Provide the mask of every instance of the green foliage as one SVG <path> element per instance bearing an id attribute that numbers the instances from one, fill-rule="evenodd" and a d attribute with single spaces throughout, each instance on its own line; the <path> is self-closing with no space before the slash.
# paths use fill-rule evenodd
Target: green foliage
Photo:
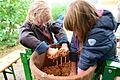
<path id="1" fill-rule="evenodd" d="M 22 24 L 25 19 L 26 14 L 30 1 L 28 0 L 3 0 L 1 1 L 0 2 L 0 45 L 3 46 L 1 45 L 14 46 L 16 43 L 16 41 L 18 37 L 19 32 L 18 29 L 20 24 Z"/>
<path id="2" fill-rule="evenodd" d="M 59 2 L 56 0 L 56 3 L 55 0 L 52 0 L 55 2 L 52 2 L 52 16 L 54 20 L 56 20 L 60 14 L 64 14 L 66 11 L 68 4 L 70 1 L 71 0 L 67 0 L 63 1 L 65 0 L 60 0 Z"/>
<path id="3" fill-rule="evenodd" d="M 66 6 L 62 6 L 61 4 L 61 6 L 55 5 L 53 5 L 52 14 L 53 19 L 56 20 L 60 14 L 64 14 L 66 10 Z"/>
<path id="4" fill-rule="evenodd" d="M 1 49 L 1 45 L 2 47 L 5 46 L 7 47 L 16 45 L 16 43 L 18 40 L 19 32 L 19 28 L 20 26 L 24 21 L 26 17 L 26 15 L 29 5 L 32 2 L 29 0 L 0 0 L 0 51 Z M 50 0 L 53 2 L 52 5 L 52 15 L 54 20 L 56 20 L 59 15 L 59 14 L 64 13 L 64 12 L 66 9 L 66 5 L 67 3 L 69 0 L 65 0 L 68 1 L 65 3 L 58 3 L 57 4 L 58 0 Z M 63 2 L 63 0 L 60 1 Z"/>

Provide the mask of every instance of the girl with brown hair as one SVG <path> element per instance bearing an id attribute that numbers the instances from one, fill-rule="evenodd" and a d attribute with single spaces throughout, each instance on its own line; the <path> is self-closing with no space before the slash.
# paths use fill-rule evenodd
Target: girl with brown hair
<path id="1" fill-rule="evenodd" d="M 67 12 L 64 18 L 64 25 L 67 30 L 72 31 L 73 31 L 74 35 L 73 39 L 72 40 L 70 52 L 71 66 L 72 64 L 71 72 L 76 72 L 75 66 L 76 64 L 75 62 L 77 58 L 77 50 L 80 49 L 79 55 L 80 54 L 78 63 L 77 64 L 77 73 L 80 74 L 84 73 L 90 66 L 99 65 L 99 61 L 100 62 L 104 61 L 108 59 L 111 60 L 118 61 L 117 57 L 116 56 L 116 38 L 114 34 L 114 30 L 116 29 L 117 25 L 111 12 L 110 12 L 106 10 L 96 10 L 96 8 L 87 2 L 83 0 L 76 0 L 72 2 L 68 8 Z M 80 46 L 78 47 L 77 45 L 77 47 L 74 45 L 78 44 Z"/>

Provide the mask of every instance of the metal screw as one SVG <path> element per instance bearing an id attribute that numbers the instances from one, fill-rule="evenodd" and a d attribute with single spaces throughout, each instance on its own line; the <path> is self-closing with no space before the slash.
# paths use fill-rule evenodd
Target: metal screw
<path id="1" fill-rule="evenodd" d="M 107 71 L 110 73 L 112 73 L 112 70 L 110 69 Z"/>

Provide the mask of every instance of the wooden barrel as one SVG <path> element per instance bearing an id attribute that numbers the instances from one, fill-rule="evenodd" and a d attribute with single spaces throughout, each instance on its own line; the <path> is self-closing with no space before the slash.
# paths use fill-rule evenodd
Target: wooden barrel
<path id="1" fill-rule="evenodd" d="M 46 64 L 45 60 L 45 56 L 44 58 L 45 54 L 39 55 L 35 53 L 34 52 L 30 59 L 30 68 L 33 75 L 35 76 L 36 80 L 91 80 L 94 72 L 96 68 L 96 66 L 91 67 L 87 70 L 86 70 L 84 74 L 80 75 L 66 76 L 59 76 L 49 75 L 42 71 L 41 68 L 43 65 L 43 64 L 48 65 L 51 63 L 48 63 L 48 60 Z"/>
<path id="2" fill-rule="evenodd" d="M 91 67 L 87 70 L 86 70 L 84 74 L 80 75 L 66 76 L 58 76 L 50 75 L 42 71 L 42 67 L 49 66 L 51 66 L 51 63 L 53 65 L 54 64 L 55 66 L 55 63 L 49 59 L 47 57 L 45 53 L 44 53 L 40 55 L 37 54 L 37 52 L 33 52 L 32 56 L 31 54 L 30 63 L 30 68 L 33 75 L 35 76 L 36 80 L 91 80 L 93 76 L 94 72 L 96 68 L 96 66 Z M 66 58 L 68 59 L 70 58 Z M 68 61 L 70 60 L 66 60 Z"/>

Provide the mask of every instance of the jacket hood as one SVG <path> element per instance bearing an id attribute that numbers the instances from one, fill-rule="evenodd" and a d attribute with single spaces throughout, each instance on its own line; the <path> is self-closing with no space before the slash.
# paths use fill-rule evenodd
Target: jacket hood
<path id="1" fill-rule="evenodd" d="M 115 21 L 113 16 L 112 13 L 106 10 L 104 10 L 102 15 L 98 20 L 95 26 L 94 27 L 107 29 L 108 31 L 108 29 L 111 30 L 115 30 L 116 32 L 117 26 L 117 22 Z"/>

